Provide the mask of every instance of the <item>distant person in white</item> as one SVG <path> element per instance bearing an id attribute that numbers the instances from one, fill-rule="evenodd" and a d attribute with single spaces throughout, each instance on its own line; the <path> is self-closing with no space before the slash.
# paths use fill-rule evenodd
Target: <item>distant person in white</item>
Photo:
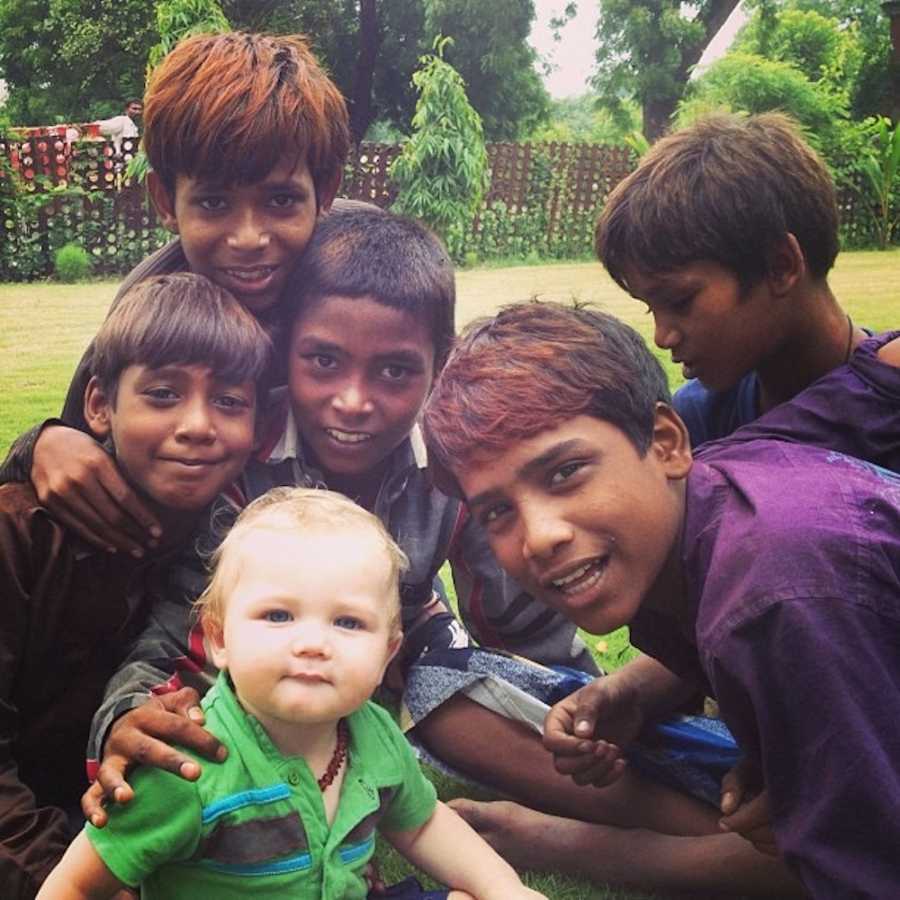
<path id="1" fill-rule="evenodd" d="M 116 156 L 121 155 L 122 149 L 122 142 L 125 138 L 138 137 L 139 131 L 134 120 L 142 115 L 143 106 L 140 100 L 133 99 L 128 101 L 123 114 L 107 119 L 98 121 L 100 132 L 111 140 L 114 145 Z"/>

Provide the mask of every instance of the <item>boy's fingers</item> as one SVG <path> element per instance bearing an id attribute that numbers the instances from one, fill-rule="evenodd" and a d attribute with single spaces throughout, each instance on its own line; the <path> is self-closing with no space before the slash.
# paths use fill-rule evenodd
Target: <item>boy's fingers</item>
<path id="1" fill-rule="evenodd" d="M 71 428 L 54 428 L 44 432 L 48 439 L 59 433 L 73 445 L 71 455 L 60 458 L 60 446 L 58 438 L 49 443 L 39 444 L 45 451 L 35 461 L 32 471 L 32 478 L 38 498 L 58 520 L 90 542 L 106 549 L 112 548 L 130 553 L 139 552 L 159 536 L 159 525 L 121 475 L 113 459 L 90 438 Z"/>
<path id="2" fill-rule="evenodd" d="M 125 480 L 111 458 L 107 457 L 94 468 L 90 476 L 78 484 L 78 490 L 72 502 L 79 502 L 82 508 L 87 507 L 102 523 L 102 527 L 110 532 L 110 538 L 118 549 L 130 552 L 133 546 L 140 548 L 154 545 L 161 533 L 158 523 Z"/>
<path id="3" fill-rule="evenodd" d="M 723 814 L 729 815 L 736 811 L 742 802 L 746 788 L 746 774 L 740 762 L 732 768 L 723 776 L 721 784 L 720 809 Z"/>
<path id="4" fill-rule="evenodd" d="M 152 737 L 142 732 L 130 730 L 119 736 L 116 743 L 124 752 L 105 755 L 97 776 L 97 781 L 101 783 L 106 796 L 120 802 L 127 802 L 119 794 L 120 789 L 130 793 L 131 789 L 124 780 L 125 771 L 135 765 L 150 766 L 166 770 L 189 780 L 197 780 L 201 771 L 199 764 L 193 759 L 163 740 Z M 179 717 L 171 716 L 174 721 L 181 722 L 204 735 L 209 735 L 204 730 Z M 207 746 L 205 755 L 215 759 L 215 753 Z M 190 735 L 196 745 L 202 740 L 195 735 Z M 177 743 L 188 744 L 189 740 L 176 740 Z M 171 728 L 172 733 L 177 733 L 178 728 Z"/>
<path id="5" fill-rule="evenodd" d="M 581 768 L 578 772 L 572 774 L 573 781 L 580 786 L 591 785 L 598 787 L 603 787 L 617 780 L 624 771 L 626 763 L 618 747 L 603 742 L 597 742 L 597 746 L 592 754 L 590 763 Z"/>
<path id="6" fill-rule="evenodd" d="M 130 764 L 149 765 L 169 770 L 190 779 L 199 776 L 199 767 L 196 762 L 173 748 L 174 743 L 183 746 L 210 760 L 222 761 L 228 752 L 217 738 L 183 714 L 172 712 L 163 707 L 162 698 L 154 698 L 142 706 L 135 708 L 118 719 L 111 728 L 104 749 L 104 761 L 108 755 L 124 757 Z M 179 702 L 190 703 L 183 696 Z"/>
<path id="7" fill-rule="evenodd" d="M 573 697 L 575 704 L 573 719 L 575 736 L 587 739 L 593 737 L 596 724 L 599 713 L 606 700 L 607 690 L 602 678 L 599 678 L 577 691 Z"/>
<path id="8" fill-rule="evenodd" d="M 70 494 L 66 499 L 64 507 L 58 499 L 45 505 L 61 524 L 79 534 L 82 538 L 108 552 L 118 551 L 136 556 L 143 556 L 145 552 L 144 543 L 137 538 L 135 533 L 130 534 L 111 524 L 109 518 L 118 519 L 114 506 L 109 505 L 98 511 L 94 503 L 80 496 Z"/>
<path id="9" fill-rule="evenodd" d="M 200 725 L 204 723 L 205 719 L 202 709 L 199 704 L 199 693 L 191 687 L 184 687 L 176 691 L 156 696 L 156 700 L 165 710 L 182 716 Z"/>
<path id="10" fill-rule="evenodd" d="M 733 813 L 722 818 L 721 823 L 729 830 L 745 834 L 760 828 L 770 828 L 771 818 L 769 813 L 767 792 L 764 791 L 753 799 L 743 804 Z"/>
<path id="11" fill-rule="evenodd" d="M 115 503 L 114 514 L 124 528 L 135 531 L 145 541 L 155 541 L 163 535 L 159 522 L 124 479 L 115 465 L 108 465 L 101 471 L 99 480 L 105 491 Z"/>
<path id="12" fill-rule="evenodd" d="M 582 752 L 593 736 L 598 707 L 603 703 L 602 696 L 605 692 L 601 684 L 601 679 L 597 679 L 554 705 L 547 714 L 544 725 L 544 746 L 552 752 L 567 753 Z"/>
<path id="13" fill-rule="evenodd" d="M 81 808 L 85 819 L 97 827 L 103 827 L 107 821 L 107 816 L 104 806 L 105 795 L 103 787 L 98 781 L 94 781 L 81 797 Z"/>

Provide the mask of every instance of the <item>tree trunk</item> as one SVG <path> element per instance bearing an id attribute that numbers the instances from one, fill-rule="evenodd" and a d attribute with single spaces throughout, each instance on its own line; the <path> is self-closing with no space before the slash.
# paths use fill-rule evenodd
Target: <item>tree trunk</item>
<path id="1" fill-rule="evenodd" d="M 665 134 L 670 126 L 671 119 L 687 84 L 692 67 L 697 64 L 705 49 L 718 32 L 740 0 L 710 0 L 701 7 L 699 15 L 705 31 L 697 42 L 682 46 L 681 59 L 674 81 L 681 86 L 677 96 L 644 98 L 642 105 L 642 132 L 651 144 Z M 654 60 L 649 65 L 662 63 Z M 663 52 L 665 48 L 659 47 L 659 53 Z"/>
<path id="2" fill-rule="evenodd" d="M 350 128 L 352 142 L 357 145 L 361 142 L 373 118 L 372 105 L 372 90 L 375 64 L 380 44 L 376 0 L 360 0 L 359 11 L 359 51 L 354 72 L 350 101 Z"/>
<path id="3" fill-rule="evenodd" d="M 669 127 L 671 118 L 678 102 L 675 98 L 655 98 L 645 100 L 642 109 L 642 131 L 647 140 L 652 144 L 666 133 Z"/>

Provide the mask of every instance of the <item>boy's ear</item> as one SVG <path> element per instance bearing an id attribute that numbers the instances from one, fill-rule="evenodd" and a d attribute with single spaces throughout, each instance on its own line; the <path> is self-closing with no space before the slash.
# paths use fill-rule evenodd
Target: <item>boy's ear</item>
<path id="1" fill-rule="evenodd" d="M 805 257 L 797 239 L 792 233 L 788 232 L 774 247 L 770 256 L 767 277 L 772 291 L 775 296 L 783 296 L 789 293 L 807 272 Z"/>
<path id="2" fill-rule="evenodd" d="M 663 467 L 667 478 L 674 480 L 686 478 L 692 466 L 692 456 L 688 431 L 682 420 L 672 407 L 659 401 L 656 405 L 654 426 L 651 449 Z"/>
<path id="3" fill-rule="evenodd" d="M 147 187 L 152 201 L 161 222 L 166 229 L 173 233 L 178 234 L 177 220 L 175 214 L 174 196 L 169 192 L 156 172 L 150 171 L 147 175 Z"/>
<path id="4" fill-rule="evenodd" d="M 99 439 L 104 439 L 109 435 L 112 425 L 111 419 L 112 405 L 107 397 L 96 376 L 92 376 L 85 390 L 84 405 L 84 411 L 85 419 L 92 433 Z"/>
<path id="5" fill-rule="evenodd" d="M 327 212 L 331 207 L 341 183 L 342 177 L 342 170 L 338 169 L 328 181 L 317 192 L 317 201 L 318 213 Z"/>

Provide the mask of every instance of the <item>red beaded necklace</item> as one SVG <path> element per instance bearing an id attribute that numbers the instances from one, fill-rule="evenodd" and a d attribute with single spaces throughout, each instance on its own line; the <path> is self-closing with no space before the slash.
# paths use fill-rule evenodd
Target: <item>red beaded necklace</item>
<path id="1" fill-rule="evenodd" d="M 337 739 L 334 752 L 323 775 L 317 780 L 318 788 L 323 792 L 330 786 L 341 769 L 347 754 L 349 739 L 349 730 L 345 720 L 340 719 L 337 726 Z"/>

